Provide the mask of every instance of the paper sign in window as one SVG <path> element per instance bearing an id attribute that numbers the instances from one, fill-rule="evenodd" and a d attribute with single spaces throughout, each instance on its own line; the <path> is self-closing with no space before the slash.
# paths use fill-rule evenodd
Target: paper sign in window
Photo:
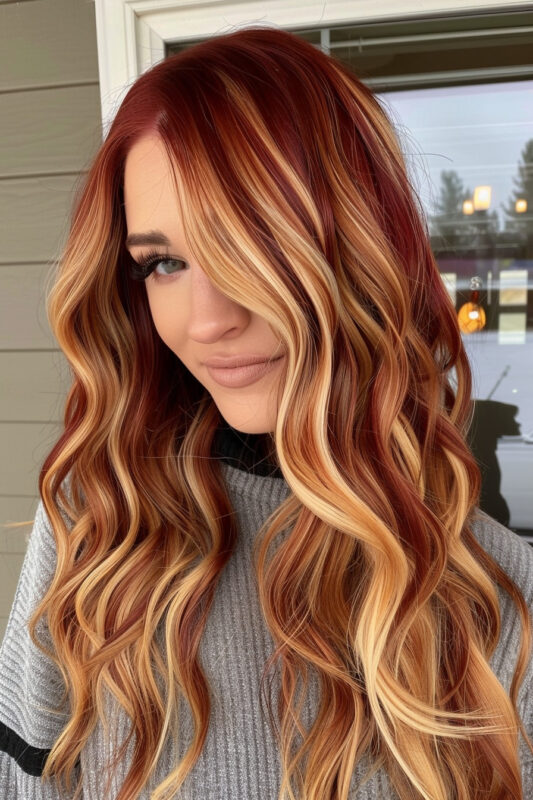
<path id="1" fill-rule="evenodd" d="M 453 272 L 441 272 L 441 276 L 445 285 L 447 291 L 451 299 L 454 306 L 456 305 L 457 273 Z"/>
<path id="2" fill-rule="evenodd" d="M 499 301 L 500 305 L 527 305 L 527 287 L 528 271 L 524 269 L 500 270 L 499 277 L 500 286 L 499 297 Z"/>
<path id="3" fill-rule="evenodd" d="M 527 318 L 526 313 L 515 313 L 505 312 L 499 314 L 498 321 L 498 344 L 524 344 L 526 341 L 526 332 Z"/>

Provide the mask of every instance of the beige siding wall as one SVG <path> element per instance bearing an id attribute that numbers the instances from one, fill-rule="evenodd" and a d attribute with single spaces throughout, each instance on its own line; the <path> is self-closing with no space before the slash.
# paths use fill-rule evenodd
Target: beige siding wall
<path id="1" fill-rule="evenodd" d="M 66 235 L 75 189 L 101 139 L 101 128 L 95 14 L 93 0 L 26 0 L 17 3 L 0 1 L 0 458 L 0 637 L 4 632 L 31 526 L 9 529 L 1 527 L 6 522 L 32 519 L 38 502 L 38 473 L 43 460 L 59 432 L 69 375 L 68 366 L 49 328 L 45 307 L 46 284 Z"/>

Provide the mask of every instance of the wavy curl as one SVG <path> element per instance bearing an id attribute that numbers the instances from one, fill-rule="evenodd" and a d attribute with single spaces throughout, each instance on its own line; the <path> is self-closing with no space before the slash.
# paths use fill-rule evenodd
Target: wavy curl
<path id="1" fill-rule="evenodd" d="M 279 799 L 346 800 L 354 767 L 364 753 L 372 753 L 374 768 L 383 764 L 402 800 L 519 800 L 522 796 L 517 742 L 520 730 L 533 751 L 515 704 L 532 642 L 528 610 L 520 590 L 476 540 L 470 527 L 480 488 L 480 472 L 464 440 L 472 415 L 471 375 L 453 309 L 432 253 L 420 201 L 407 176 L 400 145 L 384 107 L 347 68 L 302 39 L 279 29 L 254 27 L 215 37 L 157 64 L 134 81 L 92 163 L 74 205 L 69 232 L 47 301 L 49 324 L 73 371 L 62 434 L 43 463 L 38 488 L 56 538 L 58 561 L 54 580 L 32 618 L 31 633 L 45 614 L 69 697 L 71 717 L 48 757 L 45 772 L 67 778 L 104 709 L 104 691 L 110 691 L 132 719 L 133 763 L 116 800 L 135 800 L 152 773 L 166 738 L 175 729 L 179 691 L 191 703 L 195 736 L 183 760 L 152 794 L 153 800 L 169 799 L 180 787 L 201 751 L 210 717 L 209 691 L 196 654 L 218 579 L 237 538 L 217 459 L 209 458 L 219 414 L 209 394 L 159 338 L 152 322 L 144 286 L 129 278 L 122 186 L 126 153 L 141 135 L 155 131 L 166 146 L 184 216 L 189 247 L 219 290 L 266 318 L 285 344 L 287 358 L 279 389 L 274 449 L 291 493 L 257 534 L 255 561 L 261 607 L 277 647 L 261 676 L 279 663 L 282 676 L 276 730 L 284 769 Z M 501 632 L 497 583 L 509 593 L 522 619 L 522 640 L 509 696 L 488 664 Z M 305 731 L 294 707 L 299 676 L 306 686 L 308 666 L 320 675 L 321 702 L 315 724 Z M 282 528 L 291 532 L 271 554 L 268 548 Z M 291 746 L 299 731 L 303 740 L 295 755 Z"/>

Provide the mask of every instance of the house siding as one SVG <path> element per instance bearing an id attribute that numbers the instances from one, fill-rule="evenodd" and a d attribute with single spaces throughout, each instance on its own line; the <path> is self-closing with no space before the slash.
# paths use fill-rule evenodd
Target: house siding
<path id="1" fill-rule="evenodd" d="M 93 0 L 26 0 L 17 3 L 0 2 L 0 352 L 0 583 L 0 638 L 4 632 L 32 524 L 12 529 L 1 527 L 7 523 L 33 519 L 38 503 L 38 476 L 42 461 L 59 434 L 69 379 L 68 365 L 48 325 L 45 303 L 49 281 L 68 231 L 72 201 L 102 137 L 95 14 Z"/>

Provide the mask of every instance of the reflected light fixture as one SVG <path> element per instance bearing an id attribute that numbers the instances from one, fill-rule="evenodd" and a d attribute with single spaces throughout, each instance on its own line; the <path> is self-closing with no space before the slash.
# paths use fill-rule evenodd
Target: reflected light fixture
<path id="1" fill-rule="evenodd" d="M 484 210 L 489 208 L 491 203 L 491 186 L 489 185 L 475 187 L 473 195 L 473 201 L 474 207 L 476 211 L 480 210 Z"/>
<path id="2" fill-rule="evenodd" d="M 482 285 L 482 280 L 477 276 L 473 276 L 470 281 L 470 286 L 471 292 L 469 301 L 462 305 L 457 314 L 459 327 L 462 332 L 466 334 L 470 334 L 478 331 L 484 328 L 486 323 L 486 316 L 485 311 L 479 302 L 480 289 Z"/>

